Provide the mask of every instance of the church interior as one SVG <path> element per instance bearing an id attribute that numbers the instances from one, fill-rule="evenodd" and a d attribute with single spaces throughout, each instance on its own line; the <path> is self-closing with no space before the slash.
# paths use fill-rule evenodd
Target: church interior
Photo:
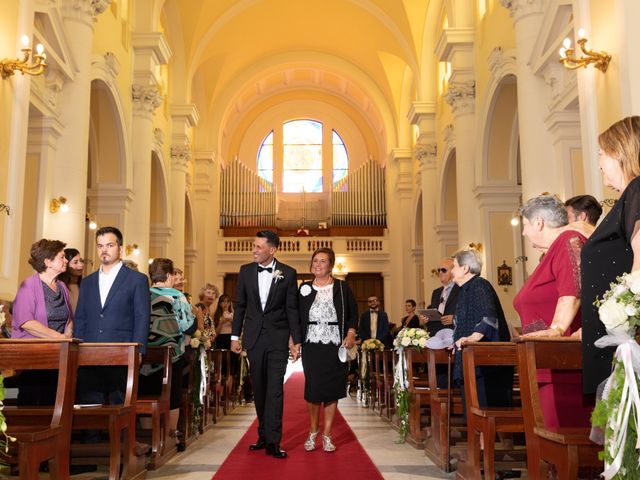
<path id="1" fill-rule="evenodd" d="M 12 301 L 22 281 L 34 272 L 27 261 L 32 244 L 42 238 L 60 240 L 82 252 L 88 275 L 101 265 L 95 249 L 95 227 L 116 226 L 124 233 L 124 257 L 137 263 L 142 273 L 154 258 L 169 258 L 184 271 L 185 290 L 194 295 L 208 282 L 234 298 L 240 266 L 250 261 L 255 231 L 272 228 L 281 238 L 277 259 L 295 267 L 301 280 L 308 279 L 311 254 L 319 247 L 331 247 L 337 255 L 333 275 L 350 283 L 361 310 L 373 294 L 396 324 L 404 314 L 405 299 L 415 299 L 419 309 L 428 307 L 432 291 L 440 286 L 437 263 L 462 248 L 474 247 L 483 258 L 482 276 L 494 286 L 508 322 L 516 330 L 521 323 L 512 301 L 540 260 L 540 255 L 523 236 L 517 209 L 530 198 L 548 192 L 564 200 L 582 194 L 593 195 L 608 212 L 619 194 L 604 185 L 598 162 L 598 134 L 615 122 L 640 111 L 640 61 L 631 46 L 640 44 L 640 2 L 628 0 L 2 0 L 0 20 L 0 218 L 0 299 Z M 417 462 L 404 473 L 383 471 L 384 478 L 450 478 L 435 469 L 425 474 Z M 588 51 L 608 55 L 607 64 L 579 63 L 584 54 L 576 45 L 585 38 Z"/>

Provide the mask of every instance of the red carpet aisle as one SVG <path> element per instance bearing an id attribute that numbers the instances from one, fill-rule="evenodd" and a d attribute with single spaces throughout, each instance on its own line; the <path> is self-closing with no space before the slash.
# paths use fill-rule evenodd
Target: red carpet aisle
<path id="1" fill-rule="evenodd" d="M 281 446 L 290 456 L 286 459 L 275 459 L 264 454 L 264 450 L 249 453 L 248 446 L 257 439 L 257 419 L 251 426 L 223 463 L 214 476 L 215 480 L 238 479 L 269 479 L 292 478 L 308 480 L 334 478 L 373 479 L 383 479 L 382 475 L 357 440 L 353 432 L 339 412 L 334 420 L 333 441 L 337 448 L 335 453 L 322 452 L 320 434 L 318 438 L 318 448 L 312 452 L 304 451 L 303 445 L 308 433 L 308 414 L 303 397 L 304 377 L 303 373 L 296 373 L 285 383 L 283 438 Z"/>

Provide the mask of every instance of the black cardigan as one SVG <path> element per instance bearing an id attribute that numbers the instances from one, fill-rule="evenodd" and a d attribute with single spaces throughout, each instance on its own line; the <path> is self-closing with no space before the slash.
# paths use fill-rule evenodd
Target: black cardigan
<path id="1" fill-rule="evenodd" d="M 346 282 L 334 278 L 333 297 L 333 301 L 337 315 L 339 326 L 339 330 L 344 340 L 350 327 L 357 331 L 357 322 L 358 316 L 356 300 L 349 286 Z M 313 287 L 311 282 L 307 282 L 302 283 L 298 291 L 299 309 L 301 324 L 302 341 L 305 342 L 309 318 L 309 312 L 317 293 Z M 310 292 L 305 297 L 301 292 L 306 284 L 310 288 Z M 344 311 L 342 305 L 342 296 L 344 299 Z"/>

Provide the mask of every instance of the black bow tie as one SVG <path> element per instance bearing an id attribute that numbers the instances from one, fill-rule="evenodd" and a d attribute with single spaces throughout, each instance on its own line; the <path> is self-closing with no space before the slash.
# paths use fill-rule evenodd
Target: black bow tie
<path id="1" fill-rule="evenodd" d="M 259 264 L 258 267 L 258 273 L 260 273 L 264 271 L 268 271 L 266 272 L 272 273 L 273 269 L 272 267 L 261 267 Z"/>

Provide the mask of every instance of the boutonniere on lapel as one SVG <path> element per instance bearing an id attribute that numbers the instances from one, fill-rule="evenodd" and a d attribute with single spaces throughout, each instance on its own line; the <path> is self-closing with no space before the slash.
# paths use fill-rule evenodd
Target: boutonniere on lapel
<path id="1" fill-rule="evenodd" d="M 303 284 L 300 289 L 300 294 L 305 297 L 309 295 L 311 293 L 312 289 L 308 284 Z"/>
<path id="2" fill-rule="evenodd" d="M 273 271 L 272 278 L 274 279 L 274 283 L 278 284 L 278 281 L 282 280 L 284 277 L 283 272 L 277 269 Z"/>

